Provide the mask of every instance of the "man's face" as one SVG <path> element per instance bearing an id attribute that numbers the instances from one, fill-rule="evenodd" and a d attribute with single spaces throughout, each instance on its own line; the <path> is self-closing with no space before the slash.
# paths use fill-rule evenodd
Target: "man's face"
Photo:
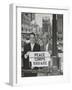
<path id="1" fill-rule="evenodd" d="M 32 33 L 30 36 L 30 41 L 31 43 L 35 43 L 35 37 Z"/>

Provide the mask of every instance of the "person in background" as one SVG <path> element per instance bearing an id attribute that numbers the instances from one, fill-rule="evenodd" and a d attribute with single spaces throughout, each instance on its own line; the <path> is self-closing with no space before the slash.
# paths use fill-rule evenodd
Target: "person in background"
<path id="1" fill-rule="evenodd" d="M 44 51 L 47 51 L 46 48 L 47 50 L 46 46 L 47 48 L 49 41 L 48 43 L 48 38 L 46 33 L 45 33 L 42 38 L 43 38 L 43 47 Z"/>
<path id="2" fill-rule="evenodd" d="M 50 54 L 51 56 L 52 54 L 52 39 L 48 39 L 48 42 L 46 46 L 46 52 L 47 50 Z"/>
<path id="3" fill-rule="evenodd" d="M 41 39 L 38 40 L 40 47 L 41 51 L 45 51 L 44 50 L 43 40 Z"/>

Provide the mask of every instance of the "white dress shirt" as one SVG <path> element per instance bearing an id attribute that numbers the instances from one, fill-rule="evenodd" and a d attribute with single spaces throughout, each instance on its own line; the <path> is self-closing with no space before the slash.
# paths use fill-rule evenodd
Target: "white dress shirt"
<path id="1" fill-rule="evenodd" d="M 34 46 L 35 45 L 31 43 L 31 51 L 33 51 Z"/>

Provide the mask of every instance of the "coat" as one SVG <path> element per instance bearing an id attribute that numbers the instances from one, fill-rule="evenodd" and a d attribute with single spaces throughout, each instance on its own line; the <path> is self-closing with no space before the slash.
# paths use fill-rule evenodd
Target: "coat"
<path id="1" fill-rule="evenodd" d="M 30 69 L 31 67 L 31 63 L 29 61 L 29 57 L 26 58 L 26 60 L 24 56 L 27 52 L 31 51 L 31 44 L 29 43 L 28 45 L 27 43 L 24 47 L 23 57 L 23 61 L 24 69 Z M 33 52 L 40 51 L 40 45 L 36 43 L 35 43 L 33 48 Z"/>

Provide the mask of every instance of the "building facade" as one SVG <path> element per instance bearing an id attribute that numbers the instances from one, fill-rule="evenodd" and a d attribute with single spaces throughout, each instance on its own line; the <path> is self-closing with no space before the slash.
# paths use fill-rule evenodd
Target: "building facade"
<path id="1" fill-rule="evenodd" d="M 31 21 L 35 19 L 35 14 L 31 13 L 26 13 L 22 12 L 21 15 L 21 29 L 22 33 L 30 33 L 31 31 Z"/>

